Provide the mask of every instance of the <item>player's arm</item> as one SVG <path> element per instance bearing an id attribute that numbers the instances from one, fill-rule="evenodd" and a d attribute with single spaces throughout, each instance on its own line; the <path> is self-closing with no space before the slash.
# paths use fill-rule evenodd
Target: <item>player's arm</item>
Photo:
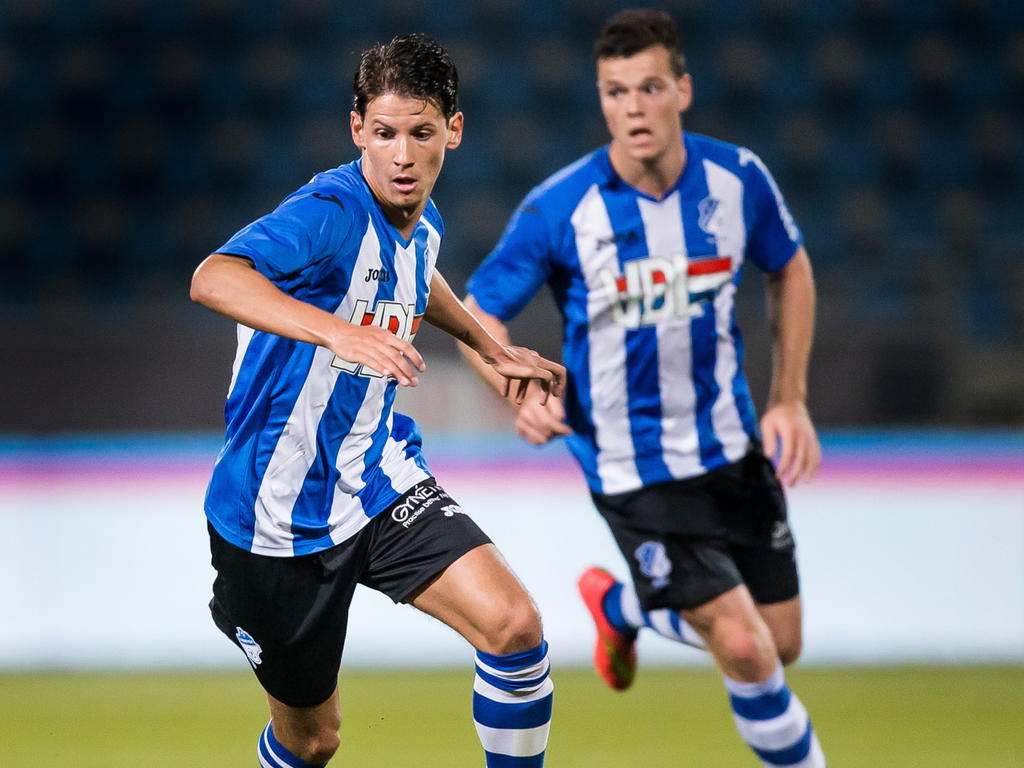
<path id="1" fill-rule="evenodd" d="M 411 345 L 382 328 L 373 326 L 356 326 L 312 305 L 294 298 L 281 290 L 255 267 L 249 259 L 217 252 L 204 260 L 195 271 L 191 284 L 190 295 L 193 300 L 250 328 L 325 347 L 344 360 L 365 364 L 387 376 L 394 376 L 404 387 L 417 385 L 416 370 L 425 371 L 424 360 Z"/>
<path id="2" fill-rule="evenodd" d="M 429 299 L 425 319 L 471 349 L 475 354 L 471 357 L 499 381 L 499 391 L 506 397 L 511 397 L 521 403 L 532 380 L 539 383 L 544 401 L 551 394 L 560 395 L 565 381 L 565 369 L 559 364 L 545 359 L 532 350 L 507 344 L 507 333 L 503 342 L 493 336 L 477 319 L 457 297 L 441 274 L 435 270 L 431 280 Z M 520 382 L 514 389 L 511 385 L 513 380 Z"/>
<path id="3" fill-rule="evenodd" d="M 530 387 L 524 398 L 518 402 L 508 395 L 501 381 L 501 377 L 466 346 L 459 343 L 459 351 L 474 370 L 497 392 L 503 396 L 505 400 L 518 409 L 516 421 L 516 432 L 531 444 L 542 445 L 557 436 L 572 434 L 572 430 L 564 423 L 564 408 L 559 396 L 546 397 L 535 387 Z M 497 317 L 488 313 L 481 308 L 473 296 L 469 295 L 465 300 L 465 305 L 487 332 L 505 346 L 511 344 L 510 335 L 506 325 Z"/>
<path id="4" fill-rule="evenodd" d="M 767 411 L 760 421 L 767 455 L 773 456 L 778 448 L 777 472 L 780 480 L 791 486 L 803 479 L 810 480 L 818 470 L 821 459 L 820 445 L 806 405 L 808 364 L 813 337 L 816 295 L 811 264 L 805 249 L 801 246 L 782 269 L 767 275 L 769 314 L 772 330 L 772 377 Z"/>

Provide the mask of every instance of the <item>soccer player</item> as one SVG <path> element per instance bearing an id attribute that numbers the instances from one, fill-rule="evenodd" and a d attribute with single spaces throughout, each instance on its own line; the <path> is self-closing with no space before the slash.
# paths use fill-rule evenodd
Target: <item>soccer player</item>
<path id="1" fill-rule="evenodd" d="M 422 456 L 419 432 L 413 420 L 392 411 L 398 385 L 415 386 L 425 363 L 411 343 L 422 318 L 469 345 L 516 396 L 531 382 L 555 396 L 563 390 L 564 369 L 529 350 L 499 343 L 472 317 L 435 267 L 444 225 L 430 195 L 447 151 L 460 145 L 464 119 L 457 106 L 457 71 L 446 50 L 429 38 L 413 34 L 364 51 L 355 75 L 351 134 L 361 158 L 317 175 L 274 210 L 241 230 L 196 269 L 191 298 L 238 321 L 238 347 L 226 407 L 226 441 L 217 459 L 205 501 L 216 577 L 210 606 L 215 623 L 244 652 L 267 694 L 271 716 L 258 741 L 258 759 L 264 768 L 325 765 L 339 747 L 340 716 L 337 682 L 351 598 L 358 582 L 442 620 L 466 638 L 477 651 L 472 714 L 490 766 L 533 768 L 543 764 L 553 698 L 546 644 L 536 606 L 488 538 L 434 480 Z"/>
<path id="2" fill-rule="evenodd" d="M 535 445 L 563 435 L 586 476 L 594 500 L 629 565 L 633 584 L 622 584 L 599 567 L 586 570 L 577 584 L 596 625 L 595 665 L 608 685 L 621 691 L 632 683 L 636 664 L 635 637 L 645 627 L 675 641 L 708 648 L 723 673 L 740 735 L 767 766 L 819 767 L 825 759 L 804 707 L 786 685 L 782 666 L 797 659 L 801 645 L 801 607 L 794 551 L 782 486 L 813 476 L 820 462 L 819 444 L 805 404 L 806 370 L 812 337 L 815 295 L 810 264 L 798 229 L 766 167 L 752 151 L 682 130 L 681 114 L 691 105 L 693 91 L 672 17 L 654 10 L 625 10 L 608 19 L 596 42 L 597 87 L 611 142 L 559 172 L 531 191 L 512 217 L 499 244 L 469 280 L 467 304 L 498 339 L 508 342 L 505 322 L 519 312 L 544 282 L 550 286 L 564 322 L 564 359 L 569 377 L 564 400 L 531 391 L 518 408 L 517 432 Z M 742 365 L 743 350 L 733 300 L 746 262 L 767 272 L 774 342 L 771 399 L 759 427 Z M 500 378 L 477 363 L 474 367 L 497 384 Z"/>

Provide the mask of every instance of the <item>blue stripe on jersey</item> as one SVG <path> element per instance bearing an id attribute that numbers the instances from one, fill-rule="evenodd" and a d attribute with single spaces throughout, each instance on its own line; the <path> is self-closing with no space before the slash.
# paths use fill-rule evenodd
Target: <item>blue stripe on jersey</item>
<path id="1" fill-rule="evenodd" d="M 715 378 L 715 366 L 717 358 L 717 338 L 715 309 L 711 301 L 701 303 L 703 314 L 691 318 L 690 328 L 692 357 L 691 370 L 696 397 L 695 418 L 697 429 L 701 463 L 707 470 L 726 463 L 722 445 L 715 433 L 712 418 L 712 409 L 720 393 L 720 388 Z M 689 258 L 709 255 L 708 238 L 713 237 L 699 227 L 698 203 L 709 195 L 706 176 L 702 173 L 687 174 L 687 187 L 680 195 L 684 237 Z M 690 164 L 698 159 L 691 156 Z"/>
<path id="2" fill-rule="evenodd" d="M 225 414 L 230 414 L 227 439 L 218 460 L 241 455 L 252 455 L 252 481 L 243 487 L 243 496 L 238 498 L 236 485 L 229 492 L 234 498 L 216 498 L 222 494 L 221 486 L 227 479 L 224 473 L 214 473 L 207 494 L 208 507 L 216 518 L 223 514 L 231 520 L 226 527 L 217 529 L 245 548 L 251 547 L 255 534 L 255 519 L 251 514 L 239 514 L 238 504 L 250 511 L 255 505 L 257 494 L 277 444 L 311 365 L 316 349 L 315 345 L 289 340 L 267 333 L 255 332 L 249 343 L 232 394 L 239 393 L 239 400 L 229 398 Z M 251 449 L 241 448 L 250 444 Z M 265 408 L 256 408 L 257 403 Z"/>
<path id="3" fill-rule="evenodd" d="M 387 424 L 387 416 L 393 405 L 397 389 L 397 382 L 391 381 L 384 395 L 385 402 L 382 412 L 382 418 L 372 436 L 371 444 L 364 457 L 364 470 L 361 476 L 365 486 L 354 494 L 366 507 L 365 500 L 383 498 L 390 494 L 396 498 L 398 495 L 392 486 L 390 477 L 378 465 L 389 435 Z M 386 507 L 382 507 L 374 511 L 367 511 L 368 517 L 373 517 Z"/>
<path id="4" fill-rule="evenodd" d="M 566 248 L 566 257 L 570 265 L 572 278 L 554 286 L 555 297 L 564 317 L 563 359 L 567 372 L 567 378 L 564 401 L 567 423 L 573 426 L 574 433 L 566 438 L 567 445 L 581 466 L 591 486 L 599 493 L 603 488 L 597 469 L 597 450 L 595 438 L 596 429 L 592 417 L 589 356 L 589 324 L 587 312 L 586 282 L 574 238 Z"/>
<path id="5" fill-rule="evenodd" d="M 425 226 L 419 225 L 414 233 L 415 244 L 416 266 L 416 294 L 415 315 L 423 314 L 426 310 L 428 298 L 429 285 L 426 279 L 426 251 L 429 232 Z"/>
<path id="6" fill-rule="evenodd" d="M 736 358 L 737 369 L 732 381 L 732 390 L 735 404 L 745 431 L 754 440 L 760 439 L 759 427 L 748 382 L 744 373 L 744 345 L 741 332 L 737 321 L 734 301 L 731 309 L 730 332 L 733 340 Z M 738 286 L 741 274 L 737 274 L 734 279 Z"/>
<path id="7" fill-rule="evenodd" d="M 413 460 L 420 469 L 429 474 L 429 470 L 422 451 L 422 438 L 417 424 L 412 418 L 398 413 L 394 413 L 391 434 L 394 440 L 405 443 L 404 450 L 404 457 Z"/>
<path id="8" fill-rule="evenodd" d="M 656 326 L 636 328 L 625 331 L 628 411 L 636 467 L 644 485 L 671 480 L 672 476 L 663 459 L 661 422 L 662 414 L 659 379 L 659 365 Z M 617 254 L 621 275 L 628 260 L 647 257 L 649 253 L 643 233 L 644 229 L 635 191 L 622 185 L 616 185 L 601 192 L 618 245 Z"/>
<path id="9" fill-rule="evenodd" d="M 340 372 L 317 429 L 316 454 L 292 508 L 290 529 L 294 536 L 293 553 L 297 556 L 322 550 L 325 540 L 330 543 L 330 532 L 327 524 L 339 474 L 336 461 L 341 444 L 351 429 L 369 385 L 369 379 Z"/>

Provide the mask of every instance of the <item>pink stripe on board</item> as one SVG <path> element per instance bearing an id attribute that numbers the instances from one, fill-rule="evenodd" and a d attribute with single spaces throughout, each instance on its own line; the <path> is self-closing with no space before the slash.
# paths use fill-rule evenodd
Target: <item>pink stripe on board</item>
<path id="1" fill-rule="evenodd" d="M 189 458 L 156 459 L 150 458 L 133 458 L 117 461 L 77 458 L 0 460 L 0 488 L 41 490 L 49 487 L 73 485 L 138 486 L 143 485 L 206 484 L 212 469 L 212 460 Z M 858 483 L 913 484 L 990 484 L 1020 486 L 1024 492 L 1024 465 L 1003 458 L 957 461 L 952 458 L 904 457 L 898 459 L 845 457 L 837 460 L 826 460 L 814 481 L 815 486 L 837 482 L 845 485 Z M 586 490 L 582 474 L 572 459 L 504 461 L 442 458 L 432 462 L 428 459 L 428 466 L 443 485 L 446 478 L 463 483 L 495 482 L 499 484 L 512 483 L 525 488 L 538 484 L 576 485 Z"/>

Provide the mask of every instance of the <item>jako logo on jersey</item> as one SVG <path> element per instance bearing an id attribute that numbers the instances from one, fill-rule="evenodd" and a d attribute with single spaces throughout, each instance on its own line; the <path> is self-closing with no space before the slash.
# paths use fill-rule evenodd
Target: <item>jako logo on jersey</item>
<path id="1" fill-rule="evenodd" d="M 672 257 L 650 257 L 626 261 L 623 275 L 617 275 L 610 270 L 602 270 L 599 275 L 610 301 L 615 321 L 628 328 L 654 325 L 665 319 L 700 315 L 704 310 L 702 303 L 712 301 L 716 294 L 732 277 L 732 261 L 730 257 L 714 257 L 690 260 L 680 255 Z"/>
<path id="2" fill-rule="evenodd" d="M 417 332 L 422 319 L 422 314 L 416 316 L 414 305 L 384 300 L 377 302 L 373 312 L 369 311 L 369 301 L 360 298 L 355 303 L 350 320 L 352 324 L 364 326 L 375 325 L 386 329 L 401 339 L 411 343 Z M 351 374 L 381 379 L 382 374 L 364 365 L 343 360 L 335 356 L 330 365 L 335 368 Z"/>
<path id="3" fill-rule="evenodd" d="M 241 647 L 251 664 L 254 668 L 261 663 L 261 656 L 262 650 L 260 646 L 249 633 L 240 627 L 236 627 L 236 637 Z"/>
<path id="4" fill-rule="evenodd" d="M 665 547 L 661 542 L 647 541 L 640 545 L 634 553 L 639 565 L 641 573 L 651 579 L 653 588 L 661 588 L 668 584 L 668 576 L 672 570 L 672 564 L 667 555 Z"/>

